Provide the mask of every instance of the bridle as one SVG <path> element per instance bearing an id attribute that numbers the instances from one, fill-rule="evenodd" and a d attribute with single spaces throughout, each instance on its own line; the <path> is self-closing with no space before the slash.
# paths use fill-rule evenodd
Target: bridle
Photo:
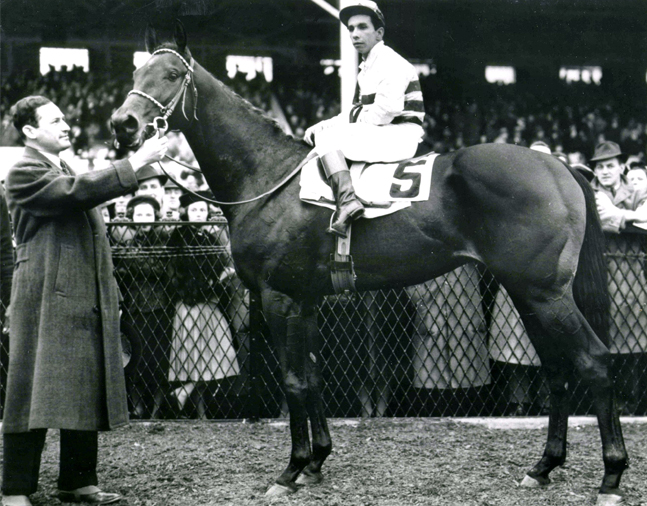
<path id="1" fill-rule="evenodd" d="M 145 126 L 151 126 L 162 137 L 168 129 L 168 119 L 173 113 L 178 104 L 182 99 L 182 112 L 184 116 L 189 121 L 185 111 L 187 89 L 191 86 L 194 100 L 193 109 L 193 118 L 198 122 L 197 113 L 198 91 L 193 77 L 194 67 L 193 69 L 194 60 L 192 56 L 189 62 L 177 51 L 167 48 L 162 48 L 152 52 L 151 57 L 161 53 L 169 53 L 178 57 L 187 69 L 183 82 L 177 92 L 166 106 L 150 95 L 140 90 L 131 89 L 126 96 L 133 94 L 138 95 L 148 100 L 160 109 L 162 116 L 155 117 L 152 122 Z M 199 195 L 180 183 L 158 162 L 161 169 L 167 177 L 185 191 L 215 205 L 237 205 L 249 203 L 259 200 L 273 193 L 285 184 L 300 171 L 305 164 L 315 156 L 312 151 L 286 178 L 269 191 L 250 199 L 233 202 L 222 202 Z M 169 159 L 196 172 L 202 172 L 170 156 L 164 155 Z"/>
<path id="2" fill-rule="evenodd" d="M 145 126 L 151 126 L 162 135 L 168 130 L 168 119 L 173 113 L 181 98 L 182 101 L 182 112 L 185 118 L 188 120 L 185 110 L 187 89 L 191 86 L 194 100 L 193 111 L 193 118 L 197 121 L 197 108 L 198 92 L 193 77 L 193 66 L 194 60 L 192 56 L 189 63 L 179 52 L 172 49 L 166 48 L 162 48 L 153 52 L 151 57 L 162 53 L 171 53 L 178 57 L 186 67 L 187 71 L 180 87 L 169 103 L 165 106 L 152 96 L 140 90 L 132 90 L 128 92 L 127 96 L 134 94 L 138 95 L 150 101 L 159 108 L 162 115 L 154 118 L 152 122 Z"/>

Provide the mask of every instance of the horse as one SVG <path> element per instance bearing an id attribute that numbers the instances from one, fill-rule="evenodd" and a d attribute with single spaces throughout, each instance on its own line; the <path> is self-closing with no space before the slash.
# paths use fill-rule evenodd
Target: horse
<path id="1" fill-rule="evenodd" d="M 602 442 L 604 473 L 597 500 L 599 505 L 621 502 L 620 481 L 628 462 L 609 369 L 609 351 L 604 342 L 608 300 L 603 238 L 592 190 L 583 176 L 554 157 L 517 146 L 502 144 L 481 144 L 436 157 L 429 199 L 382 218 L 353 222 L 352 253 L 358 291 L 403 287 L 421 283 L 471 261 L 484 265 L 507 290 L 540 357 L 551 390 L 548 436 L 543 455 L 524 477 L 522 486 L 537 487 L 550 483 L 549 472 L 565 462 L 569 408 L 567 382 L 569 371 L 575 369 L 591 388 Z M 232 253 L 239 277 L 260 299 L 278 355 L 289 413 L 291 451 L 287 467 L 267 490 L 269 496 L 294 493 L 300 485 L 318 484 L 323 480 L 322 465 L 331 452 L 332 442 L 323 406 L 320 340 L 317 324 L 317 306 L 324 295 L 334 293 L 330 270 L 334 238 L 326 232 L 332 211 L 302 202 L 294 170 L 310 151 L 308 144 L 284 133 L 276 122 L 225 86 L 193 59 L 187 44 L 186 30 L 178 23 L 172 38 L 159 43 L 156 31 L 149 26 L 144 39 L 151 58 L 134 73 L 133 89 L 110 119 L 117 143 L 135 149 L 160 127 L 181 129 L 190 145 L 207 182 L 229 222 Z"/>

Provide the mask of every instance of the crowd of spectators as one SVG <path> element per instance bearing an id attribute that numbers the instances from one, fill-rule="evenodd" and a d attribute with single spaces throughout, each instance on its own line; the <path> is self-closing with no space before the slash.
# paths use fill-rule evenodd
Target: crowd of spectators
<path id="1" fill-rule="evenodd" d="M 597 85 L 580 83 L 560 84 L 559 88 L 543 93 L 523 91 L 513 85 L 474 85 L 469 96 L 458 94 L 448 86 L 438 82 L 434 75 L 422 79 L 427 114 L 425 125 L 426 135 L 420 150 L 434 150 L 441 153 L 484 142 L 510 143 L 528 146 L 535 141 L 545 141 L 553 151 L 566 153 L 572 162 L 587 163 L 596 144 L 604 140 L 616 141 L 627 156 L 644 163 L 647 144 L 647 124 L 644 104 L 628 104 L 617 98 L 621 96 Z M 26 94 L 42 94 L 60 104 L 72 127 L 73 146 L 77 157 L 89 160 L 90 168 L 97 159 L 124 156 L 112 147 L 107 120 L 115 107 L 122 103 L 131 85 L 129 80 L 107 79 L 75 67 L 71 69 L 53 70 L 43 76 L 27 73 L 9 77 L 1 86 L 0 116 L 2 120 L 1 145 L 15 145 L 17 140 L 9 121 L 9 107 Z M 260 75 L 249 81 L 240 73 L 233 78 L 223 77 L 223 82 L 256 106 L 282 122 L 287 131 L 300 139 L 308 126 L 339 113 L 338 80 L 334 74 L 310 78 L 289 76 L 282 80 L 277 76 L 271 84 Z"/>
<path id="2" fill-rule="evenodd" d="M 429 79 L 422 79 L 426 107 L 425 136 L 419 152 L 433 150 L 441 153 L 484 142 L 507 143 L 529 146 L 537 141 L 544 142 L 553 154 L 562 154 L 572 163 L 588 164 L 596 145 L 607 140 L 618 142 L 627 158 L 628 177 L 635 186 L 647 184 L 647 176 L 644 167 L 647 142 L 647 124 L 644 104 L 637 107 L 620 103 L 614 96 L 594 85 L 579 84 L 561 85 L 560 92 L 540 95 L 521 91 L 513 86 L 481 85 L 467 98 L 445 89 Z M 132 252 L 166 246 L 172 229 L 167 227 L 143 228 L 120 222 L 162 220 L 178 221 L 182 212 L 178 200 L 181 190 L 160 177 L 156 188 L 141 187 L 158 199 L 158 206 L 149 206 L 153 215 L 140 219 L 134 218 L 137 196 L 118 199 L 106 207 L 106 220 L 111 222 L 113 246 L 128 254 L 115 256 L 119 274 L 129 297 L 140 297 L 139 303 L 130 300 L 127 316 L 140 331 L 144 328 L 152 338 L 147 355 L 150 359 L 132 380 L 130 392 L 133 415 L 142 417 L 157 416 L 173 385 L 179 398 L 190 394 L 186 385 L 199 385 L 201 394 L 212 377 L 204 371 L 197 375 L 180 371 L 182 365 L 172 361 L 180 355 L 172 339 L 182 330 L 190 333 L 177 319 L 179 299 L 172 294 L 174 284 L 171 267 L 156 271 L 149 257 L 144 261 Z M 107 120 L 115 108 L 122 103 L 132 84 L 128 81 L 100 78 L 95 74 L 75 68 L 50 71 L 44 76 L 27 73 L 7 79 L 0 89 L 1 145 L 18 145 L 10 120 L 9 107 L 27 94 L 40 94 L 51 98 L 65 113 L 72 128 L 71 136 L 75 159 L 86 161 L 88 170 L 125 155 L 113 146 Z M 224 78 L 223 82 L 280 122 L 289 133 L 300 139 L 308 126 L 340 113 L 336 76 L 268 83 L 260 76 L 248 82 L 241 74 L 232 79 Z M 431 356 L 437 369 L 435 341 L 444 330 L 433 328 L 422 319 L 415 320 L 414 358 L 419 364 L 414 385 L 416 389 L 479 388 L 490 383 L 489 376 L 462 385 L 468 375 L 458 372 L 459 378 L 446 377 L 448 370 L 425 369 Z M 229 287 L 229 306 L 222 304 L 218 310 L 223 331 L 237 348 L 239 367 L 235 355 L 221 350 L 229 358 L 231 375 L 244 375 L 242 355 L 248 345 L 241 323 L 247 316 L 235 313 L 249 304 L 237 287 Z M 165 167 L 177 175 L 184 186 L 194 191 L 207 190 L 200 174 L 170 162 Z M 191 166 L 198 166 L 182 134 L 171 133 L 169 155 Z M 481 347 L 486 350 L 487 329 L 480 325 L 472 331 L 482 334 Z M 185 302 L 184 316 L 190 313 L 196 301 Z M 153 294 L 163 278 L 165 294 Z M 181 350 L 182 360 L 192 356 L 192 350 Z M 219 209 L 211 208 L 209 218 L 220 215 Z M 213 235 L 215 225 L 202 230 Z M 150 280 L 134 278 L 148 274 L 153 276 Z M 216 235 L 226 238 L 226 232 L 220 229 Z M 425 297 L 433 292 L 427 285 Z M 204 417 L 204 407 L 196 415 Z M 187 265 L 180 265 L 175 271 L 181 271 Z M 536 401 L 541 412 L 544 403 Z M 477 367 L 473 376 L 478 377 L 480 373 Z M 457 360 L 453 355 L 447 361 Z"/>

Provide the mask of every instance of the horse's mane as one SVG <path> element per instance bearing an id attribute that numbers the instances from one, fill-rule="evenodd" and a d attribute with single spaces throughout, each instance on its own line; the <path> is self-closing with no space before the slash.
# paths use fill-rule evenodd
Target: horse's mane
<path id="1" fill-rule="evenodd" d="M 227 97 L 242 104 L 245 110 L 260 119 L 262 123 L 270 126 L 273 134 L 277 136 L 281 136 L 292 141 L 300 142 L 305 145 L 305 142 L 301 141 L 292 137 L 285 132 L 277 120 L 269 116 L 267 112 L 255 106 L 248 100 L 237 93 L 219 79 L 213 73 L 202 67 L 208 75 L 212 77 L 216 83 Z M 188 47 L 181 51 L 175 42 L 165 42 L 158 45 L 154 50 L 165 49 L 170 49 L 177 52 L 183 56 L 187 61 L 191 61 L 192 55 Z"/>

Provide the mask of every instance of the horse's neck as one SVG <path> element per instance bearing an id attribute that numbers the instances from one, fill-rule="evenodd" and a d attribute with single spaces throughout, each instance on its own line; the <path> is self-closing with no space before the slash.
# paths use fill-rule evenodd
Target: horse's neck
<path id="1" fill-rule="evenodd" d="M 268 191 L 284 179 L 307 153 L 309 149 L 301 143 L 283 133 L 272 121 L 262 115 L 243 99 L 232 92 L 202 68 L 196 65 L 195 77 L 198 90 L 198 121 L 194 121 L 184 132 L 206 179 L 217 200 L 228 202 L 250 199 Z M 230 213 L 236 214 L 236 209 L 229 209 Z M 224 210 L 227 215 L 229 206 L 225 206 Z"/>

